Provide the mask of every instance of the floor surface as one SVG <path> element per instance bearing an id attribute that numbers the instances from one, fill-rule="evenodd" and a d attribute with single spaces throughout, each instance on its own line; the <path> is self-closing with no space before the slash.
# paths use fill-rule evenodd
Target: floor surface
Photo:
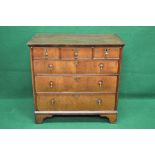
<path id="1" fill-rule="evenodd" d="M 34 120 L 33 109 L 33 99 L 31 98 L 26 98 L 28 99 L 23 98 L 19 99 L 20 98 L 16 98 L 12 99 L 1 99 L 0 102 L 0 118 L 1 116 L 0 123 L 0 128 L 7 129 L 31 129 L 35 128 L 40 129 L 44 128 L 45 129 L 99 129 L 103 129 L 101 128 L 110 129 L 125 129 L 132 128 L 136 129 L 141 128 L 155 128 L 155 99 L 146 99 L 138 98 L 133 99 L 120 98 L 119 100 L 118 113 L 118 119 L 116 123 L 114 124 L 110 124 L 107 120 L 106 118 L 102 118 L 95 116 L 87 117 L 89 116 L 68 116 L 64 117 L 60 116 L 56 116 L 50 119 L 46 119 L 43 124 L 35 124 Z"/>

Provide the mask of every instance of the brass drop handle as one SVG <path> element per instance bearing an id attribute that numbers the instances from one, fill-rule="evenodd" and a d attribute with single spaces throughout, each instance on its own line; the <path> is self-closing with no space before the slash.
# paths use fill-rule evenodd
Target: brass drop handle
<path id="1" fill-rule="evenodd" d="M 78 57 L 78 52 L 75 52 L 74 55 L 74 57 Z"/>
<path id="2" fill-rule="evenodd" d="M 103 50 L 105 51 L 104 52 L 104 53 L 106 57 L 109 53 L 109 49 L 107 48 Z"/>
<path id="3" fill-rule="evenodd" d="M 49 50 L 45 49 L 45 54 L 44 52 L 45 57 L 48 57 L 48 51 Z"/>
<path id="4" fill-rule="evenodd" d="M 53 64 L 48 64 L 48 68 L 51 70 L 53 70 Z"/>
<path id="5" fill-rule="evenodd" d="M 98 83 L 100 88 L 103 87 L 103 81 L 99 81 Z"/>
<path id="6" fill-rule="evenodd" d="M 77 58 L 78 56 L 78 49 L 76 49 L 78 48 L 74 49 L 74 57 Z"/>
<path id="7" fill-rule="evenodd" d="M 53 86 L 53 81 L 50 81 L 49 84 L 52 89 Z"/>
<path id="8" fill-rule="evenodd" d="M 51 99 L 50 103 L 53 104 L 57 103 L 56 102 L 55 99 Z"/>
<path id="9" fill-rule="evenodd" d="M 101 63 L 100 65 L 99 63 L 100 71 L 102 71 L 104 67 L 104 64 Z"/>
<path id="10" fill-rule="evenodd" d="M 98 105 L 101 105 L 102 103 L 102 99 L 97 99 L 97 101 L 96 101 Z"/>

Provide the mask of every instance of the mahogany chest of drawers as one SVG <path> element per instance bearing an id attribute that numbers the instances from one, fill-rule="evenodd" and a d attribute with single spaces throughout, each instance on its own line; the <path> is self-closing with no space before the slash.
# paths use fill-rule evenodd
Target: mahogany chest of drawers
<path id="1" fill-rule="evenodd" d="M 28 43 L 30 50 L 32 77 L 34 100 L 35 117 L 36 123 L 40 123 L 46 118 L 55 115 L 98 115 L 102 117 L 107 117 L 111 123 L 115 122 L 117 117 L 118 89 L 119 84 L 121 63 L 122 55 L 122 51 L 124 44 L 118 36 L 114 34 L 99 34 L 77 35 L 70 35 L 36 34 Z"/>

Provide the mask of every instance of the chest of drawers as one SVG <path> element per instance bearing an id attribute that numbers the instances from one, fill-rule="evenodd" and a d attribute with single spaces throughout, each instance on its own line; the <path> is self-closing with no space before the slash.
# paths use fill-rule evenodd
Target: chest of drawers
<path id="1" fill-rule="evenodd" d="M 35 116 L 36 123 L 40 123 L 43 122 L 44 118 L 51 117 L 54 115 L 98 115 L 102 117 L 107 117 L 111 123 L 115 122 L 117 117 L 118 89 L 120 76 L 120 72 L 122 56 L 122 52 L 124 44 L 118 36 L 114 34 L 102 34 L 94 35 L 96 34 L 80 35 L 63 35 L 41 34 L 36 34 L 28 43 L 30 49 L 30 53 L 33 89 Z"/>

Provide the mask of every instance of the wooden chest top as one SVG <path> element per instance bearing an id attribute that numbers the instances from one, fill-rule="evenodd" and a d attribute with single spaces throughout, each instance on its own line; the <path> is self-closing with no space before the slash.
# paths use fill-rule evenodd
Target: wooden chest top
<path id="1" fill-rule="evenodd" d="M 124 44 L 122 40 L 115 34 L 86 34 L 88 35 L 82 34 L 78 35 L 68 34 L 36 34 L 28 43 L 29 46 L 66 46 L 64 45 L 73 46 L 93 46 L 101 46 L 99 45 L 105 46 L 103 45 L 110 46 L 124 46 Z"/>

